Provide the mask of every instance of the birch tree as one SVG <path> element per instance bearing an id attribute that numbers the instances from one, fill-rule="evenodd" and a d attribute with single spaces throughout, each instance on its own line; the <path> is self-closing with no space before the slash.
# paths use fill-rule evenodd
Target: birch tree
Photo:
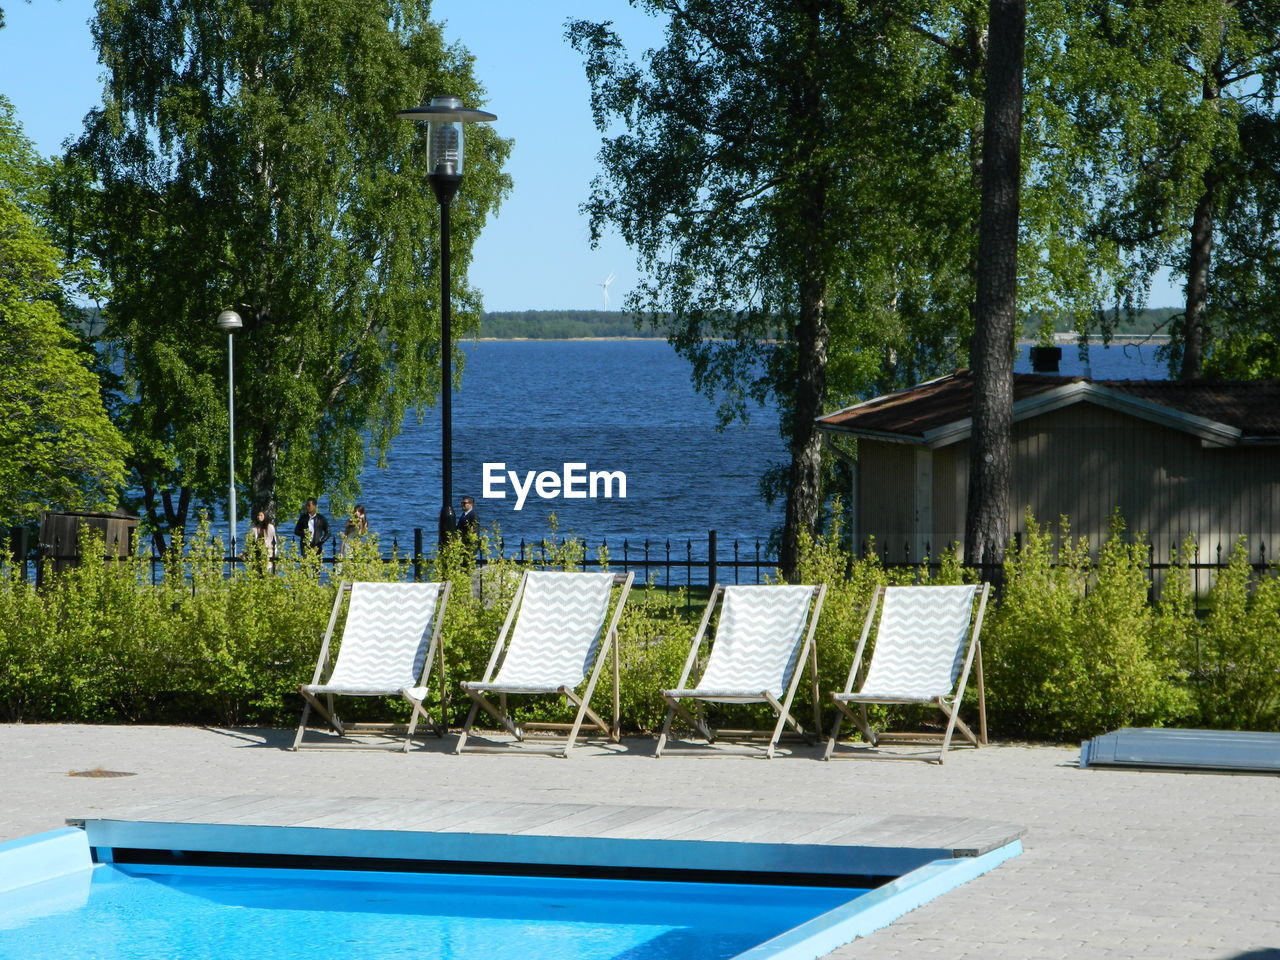
<path id="1" fill-rule="evenodd" d="M 438 207 L 425 181 L 425 131 L 394 115 L 434 94 L 450 93 L 477 107 L 484 97 L 465 49 L 447 46 L 425 0 L 383 0 L 355 5 L 312 0 L 100 0 L 92 34 L 107 74 L 102 107 L 93 111 L 67 157 L 69 172 L 54 193 L 61 237 L 68 249 L 90 254 L 105 272 L 107 334 L 123 345 L 131 397 L 124 425 L 135 446 L 131 465 L 150 527 L 163 548 L 163 532 L 184 528 L 194 504 L 211 500 L 226 471 L 225 337 L 212 322 L 222 309 L 235 308 L 245 321 L 236 341 L 237 467 L 252 506 L 267 510 L 325 492 L 340 500 L 354 500 L 368 435 L 377 456 L 396 434 L 406 410 L 431 404 L 439 390 Z M 462 337 L 478 322 L 479 298 L 463 281 L 472 243 L 509 184 L 501 169 L 509 145 L 482 126 L 467 141 L 468 180 L 453 207 L 455 336 Z"/>

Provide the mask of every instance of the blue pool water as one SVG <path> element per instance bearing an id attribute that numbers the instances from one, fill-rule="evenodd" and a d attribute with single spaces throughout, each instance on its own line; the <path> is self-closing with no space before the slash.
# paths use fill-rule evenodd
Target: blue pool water
<path id="1" fill-rule="evenodd" d="M 862 889 L 500 876 L 102 864 L 85 876 L 56 879 L 25 888 L 21 909 L 0 910 L 0 958 L 7 960 L 204 960 L 400 960 L 494 960 L 713 960 L 731 957 L 868 892 Z"/>

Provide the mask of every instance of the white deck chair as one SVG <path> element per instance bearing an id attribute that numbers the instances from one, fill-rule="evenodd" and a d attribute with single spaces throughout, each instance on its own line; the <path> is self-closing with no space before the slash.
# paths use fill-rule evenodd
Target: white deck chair
<path id="1" fill-rule="evenodd" d="M 342 582 L 339 586 L 312 682 L 298 688 L 306 703 L 292 749 L 297 750 L 302 744 L 309 712 L 314 707 L 339 736 L 360 730 L 386 729 L 390 724 L 344 724 L 334 711 L 333 696 L 401 696 L 413 706 L 403 749 L 407 753 L 419 718 L 427 715 L 423 704 L 429 693 L 427 684 L 433 662 L 439 661 L 437 673 L 440 679 L 442 721 L 443 725 L 443 652 L 440 640 L 441 625 L 450 590 L 449 583 L 398 583 Z M 329 671 L 331 641 L 343 599 L 349 591 L 350 601 L 336 661 Z M 442 724 L 436 731 L 443 734 Z"/>
<path id="2" fill-rule="evenodd" d="M 940 764 L 956 729 L 976 747 L 986 742 L 986 709 L 979 637 L 989 593 L 989 586 L 896 586 L 876 588 L 843 692 L 830 694 L 838 710 L 823 759 L 831 759 L 845 716 L 849 718 L 874 748 L 881 740 L 942 741 L 937 759 Z M 917 704 L 937 706 L 947 718 L 946 733 L 875 733 L 868 720 L 866 704 Z M 976 657 L 980 728 L 977 734 L 959 718 L 959 706 Z M 879 604 L 882 608 L 871 664 L 863 671 L 864 653 Z"/>
<path id="3" fill-rule="evenodd" d="M 460 685 L 473 702 L 454 752 L 461 753 L 481 708 L 499 722 L 518 740 L 524 741 L 525 729 L 568 730 L 561 755 L 568 758 L 585 718 L 613 742 L 619 742 L 619 667 L 616 630 L 635 574 L 528 571 L 522 576 L 482 680 L 465 682 Z M 510 715 L 506 699 L 510 695 L 561 694 L 578 708 L 573 724 L 530 723 L 517 727 Z M 613 717 L 608 725 L 589 705 L 606 656 L 611 650 L 613 663 Z M 616 581 L 622 586 L 617 603 L 606 627 L 612 588 Z M 575 692 L 590 672 L 589 679 L 581 696 Z M 497 694 L 496 706 L 486 695 Z"/>
<path id="4" fill-rule="evenodd" d="M 681 700 L 728 703 L 767 703 L 778 716 L 765 752 L 771 759 L 785 724 L 804 737 L 805 731 L 790 713 L 804 664 L 810 672 L 813 688 L 815 736 L 819 730 L 815 632 L 825 597 L 825 586 L 770 585 L 717 587 L 713 590 L 676 689 L 660 691 L 669 707 L 654 756 L 661 756 L 677 712 L 711 744 L 718 735 L 705 723 L 699 702 L 697 713 L 689 711 Z M 708 662 L 696 687 L 689 687 L 690 674 L 694 668 L 718 595 L 724 598 Z"/>

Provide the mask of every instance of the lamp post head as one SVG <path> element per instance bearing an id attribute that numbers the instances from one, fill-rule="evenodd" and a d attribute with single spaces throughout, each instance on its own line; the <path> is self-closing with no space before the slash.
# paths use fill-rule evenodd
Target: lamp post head
<path id="1" fill-rule="evenodd" d="M 224 310 L 218 315 L 216 323 L 219 329 L 231 334 L 241 329 L 243 325 L 241 317 L 235 310 Z"/>
<path id="2" fill-rule="evenodd" d="M 464 125 L 473 122 L 490 122 L 498 118 L 492 113 L 464 108 L 460 99 L 453 96 L 435 96 L 428 103 L 396 112 L 401 118 L 428 123 L 428 177 L 441 203 L 447 204 L 456 191 L 464 171 Z"/>

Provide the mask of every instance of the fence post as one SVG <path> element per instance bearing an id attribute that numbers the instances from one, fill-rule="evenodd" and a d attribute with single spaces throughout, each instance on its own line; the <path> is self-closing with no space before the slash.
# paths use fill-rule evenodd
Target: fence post
<path id="1" fill-rule="evenodd" d="M 717 530 L 710 530 L 708 537 L 707 581 L 708 587 L 714 587 L 717 580 Z"/>
<path id="2" fill-rule="evenodd" d="M 423 529 L 419 527 L 414 527 L 414 534 L 413 563 L 414 573 L 414 582 L 421 582 L 422 578 L 422 574 L 421 567 L 422 563 L 423 541 Z"/>

